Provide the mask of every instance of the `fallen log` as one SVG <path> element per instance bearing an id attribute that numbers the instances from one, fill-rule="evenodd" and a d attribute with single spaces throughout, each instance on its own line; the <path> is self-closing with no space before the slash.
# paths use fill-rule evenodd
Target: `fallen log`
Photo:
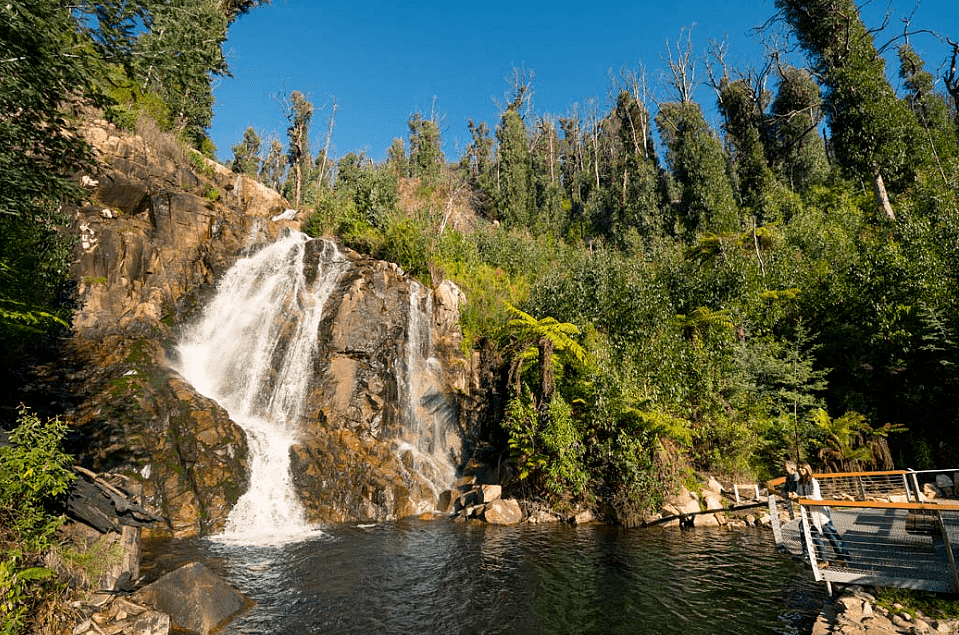
<path id="1" fill-rule="evenodd" d="M 98 474 L 79 466 L 74 466 L 73 470 L 77 477 L 71 485 L 68 493 L 66 505 L 67 512 L 76 519 L 89 525 L 102 533 L 113 532 L 119 533 L 124 525 L 138 527 L 150 525 L 163 519 L 135 502 L 133 494 L 122 490 L 108 482 Z"/>
<path id="2" fill-rule="evenodd" d="M 726 508 L 711 509 L 668 516 L 650 521 L 645 522 L 643 526 L 651 526 L 668 522 L 675 520 L 679 520 L 681 525 L 686 521 L 695 516 L 700 515 L 714 513 L 739 511 L 754 508 L 767 506 L 767 502 L 759 502 L 744 505 L 740 505 Z"/>

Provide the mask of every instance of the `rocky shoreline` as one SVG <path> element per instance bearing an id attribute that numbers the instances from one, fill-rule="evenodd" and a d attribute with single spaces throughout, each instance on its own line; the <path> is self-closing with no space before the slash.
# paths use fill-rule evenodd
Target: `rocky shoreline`
<path id="1" fill-rule="evenodd" d="M 850 586 L 843 589 L 827 601 L 812 628 L 811 635 L 954 635 L 959 632 L 959 619 L 941 620 L 927 617 L 917 612 L 908 610 L 899 604 L 894 604 L 891 610 L 877 604 L 876 596 L 860 586 Z"/>

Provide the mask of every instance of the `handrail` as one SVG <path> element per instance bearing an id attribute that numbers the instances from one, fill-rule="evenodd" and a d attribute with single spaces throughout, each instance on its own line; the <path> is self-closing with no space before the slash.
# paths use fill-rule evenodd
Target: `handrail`
<path id="1" fill-rule="evenodd" d="M 915 503 L 905 503 L 878 501 L 865 501 L 831 500 L 800 498 L 797 503 L 802 506 L 809 506 L 818 507 L 827 506 L 834 507 L 867 508 L 894 509 L 947 511 L 959 511 L 959 504 Z"/>

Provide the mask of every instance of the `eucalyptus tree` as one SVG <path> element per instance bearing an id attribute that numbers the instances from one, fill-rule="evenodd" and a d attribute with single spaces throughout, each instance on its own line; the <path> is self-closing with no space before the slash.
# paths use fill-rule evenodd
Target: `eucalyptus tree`
<path id="1" fill-rule="evenodd" d="M 182 131 L 199 147 L 206 137 L 206 129 L 211 125 L 214 100 L 210 77 L 227 75 L 228 68 L 221 44 L 226 40 L 229 20 L 217 1 L 209 0 L 168 0 L 164 2 L 149 2 L 147 11 L 142 16 L 145 29 L 137 38 L 132 48 L 132 55 L 136 82 L 145 92 L 159 95 L 169 107 L 173 126 Z"/>
<path id="2" fill-rule="evenodd" d="M 957 145 L 957 130 L 950 115 L 949 106 L 944 95 L 935 90 L 935 77 L 925 69 L 924 61 L 908 42 L 898 48 L 900 66 L 899 75 L 902 80 L 906 91 L 905 100 L 918 120 L 924 131 L 924 146 L 928 147 L 929 154 L 945 184 L 949 186 L 950 180 L 944 167 L 944 158 L 956 155 Z"/>
<path id="3" fill-rule="evenodd" d="M 770 113 L 770 132 L 768 140 L 768 154 L 774 169 L 783 181 L 796 191 L 803 191 L 825 180 L 829 170 L 825 144 L 818 128 L 823 119 L 822 98 L 819 86 L 809 71 L 787 65 L 781 65 L 778 69 L 779 78 L 776 95 L 772 103 Z"/>
<path id="4" fill-rule="evenodd" d="M 723 127 L 732 156 L 741 203 L 745 211 L 749 212 L 759 225 L 778 220 L 778 208 L 783 195 L 782 188 L 770 167 L 766 151 L 770 126 L 770 120 L 765 111 L 770 98 L 759 80 L 743 78 L 732 80 L 724 76 L 717 88 L 719 110 L 724 120 Z"/>
<path id="5" fill-rule="evenodd" d="M 414 113 L 408 121 L 409 135 L 409 162 L 410 176 L 420 178 L 433 185 L 438 181 L 445 163 L 445 159 L 442 149 L 442 142 L 440 128 L 434 117 L 426 119 L 419 113 Z"/>
<path id="6" fill-rule="evenodd" d="M 689 101 L 661 103 L 655 119 L 660 136 L 667 148 L 666 163 L 677 183 L 679 198 L 674 204 L 677 230 L 688 239 L 705 232 L 721 234 L 739 230 L 741 223 L 732 185 L 726 170 L 727 162 L 722 143 L 709 127 L 698 104 Z"/>
<path id="7" fill-rule="evenodd" d="M 907 92 L 905 96 L 906 101 L 924 127 L 930 130 L 947 130 L 954 132 L 950 118 L 949 108 L 943 96 L 935 88 L 935 77 L 925 69 L 925 62 L 910 44 L 906 43 L 898 48 L 898 58 L 900 62 L 899 76 L 903 81 L 904 87 Z"/>
<path id="8" fill-rule="evenodd" d="M 59 2 L 48 0 L 0 3 L 0 180 L 0 345 L 5 361 L 13 361 L 8 351 L 25 343 L 28 333 L 41 333 L 57 321 L 51 308 L 59 285 L 65 280 L 70 261 L 69 246 L 60 233 L 70 221 L 62 203 L 82 193 L 69 178 L 72 171 L 82 169 L 93 158 L 65 112 L 80 99 L 98 92 L 92 81 L 97 62 L 90 54 L 89 41 L 78 29 L 74 15 Z"/>
<path id="9" fill-rule="evenodd" d="M 623 156 L 620 167 L 620 206 L 621 210 L 617 233 L 622 234 L 629 228 L 635 228 L 641 236 L 648 237 L 661 234 L 664 229 L 662 192 L 659 180 L 660 167 L 652 138 L 652 119 L 644 103 L 631 90 L 622 90 L 617 97 L 615 115 L 618 119 L 619 143 Z"/>
<path id="10" fill-rule="evenodd" d="M 302 202 L 306 177 L 311 169 L 312 161 L 309 144 L 310 127 L 314 111 L 314 106 L 300 91 L 294 90 L 289 96 L 281 98 L 284 114 L 289 124 L 287 131 L 288 140 L 287 157 L 289 172 L 287 187 L 291 192 L 294 205 L 299 207 Z"/>
<path id="11" fill-rule="evenodd" d="M 503 113 L 496 131 L 497 148 L 496 155 L 495 197 L 498 215 L 511 226 L 529 227 L 535 221 L 535 202 L 533 194 L 533 166 L 529 146 L 526 125 L 514 101 Z"/>
<path id="12" fill-rule="evenodd" d="M 233 172 L 254 177 L 258 174 L 260 165 L 260 156 L 261 140 L 255 129 L 251 126 L 245 130 L 242 141 L 240 143 L 232 147 L 233 157 L 230 166 Z"/>
<path id="13" fill-rule="evenodd" d="M 824 101 L 838 163 L 848 174 L 871 180 L 879 212 L 894 221 L 895 216 L 887 191 L 887 182 L 896 189 L 903 189 L 915 177 L 915 158 L 918 152 L 916 141 L 919 137 L 916 118 L 905 103 L 898 99 L 885 74 L 885 62 L 874 44 L 872 33 L 864 24 L 854 0 L 775 0 L 783 18 L 791 27 L 800 45 L 808 55 L 818 79 L 825 88 Z"/>
<path id="14" fill-rule="evenodd" d="M 952 111 L 957 129 L 959 132 L 959 69 L 959 42 L 955 42 L 951 40 L 947 40 L 952 49 L 949 63 L 947 64 L 948 69 L 943 77 L 947 91 L 952 100 Z"/>
<path id="15" fill-rule="evenodd" d="M 554 119 L 548 116 L 543 116 L 538 118 L 530 140 L 533 196 L 533 206 L 536 211 L 536 228 L 539 233 L 547 232 L 555 236 L 562 236 L 565 231 L 567 220 L 563 205 L 563 190 L 561 180 L 560 151 L 560 142 Z"/>
<path id="16" fill-rule="evenodd" d="M 721 141 L 707 123 L 700 105 L 693 101 L 693 94 L 699 84 L 697 77 L 699 70 L 697 59 L 693 52 L 690 29 L 683 29 L 675 47 L 675 55 L 667 40 L 668 87 L 673 97 L 671 101 L 660 103 L 655 121 L 661 140 L 667 149 L 665 161 L 674 180 L 676 199 L 672 201 L 675 230 L 688 239 L 705 232 L 724 233 L 740 229 L 740 220 L 732 184 L 727 171 L 727 157 Z"/>
<path id="17" fill-rule="evenodd" d="M 584 234 L 582 229 L 585 218 L 585 208 L 586 198 L 589 192 L 588 178 L 585 173 L 586 153 L 582 120 L 577 109 L 573 112 L 559 119 L 559 127 L 563 135 L 560 141 L 561 154 L 560 167 L 565 192 L 569 207 L 569 222 L 580 226 L 580 234 Z"/>
<path id="18" fill-rule="evenodd" d="M 217 0 L 220 8 L 227 17 L 231 24 L 239 17 L 247 13 L 258 6 L 269 4 L 270 0 Z"/>
<path id="19" fill-rule="evenodd" d="M 265 185 L 278 191 L 282 188 L 287 168 L 287 157 L 284 152 L 283 145 L 277 138 L 274 137 L 269 139 L 266 155 L 263 160 L 258 175 L 258 180 Z"/>
<path id="20" fill-rule="evenodd" d="M 469 119 L 468 124 L 471 140 L 463 156 L 463 165 L 467 170 L 475 185 L 487 190 L 490 186 L 490 175 L 493 162 L 493 149 L 496 142 L 491 135 L 491 130 L 484 120 L 477 125 L 473 119 Z"/>
<path id="21" fill-rule="evenodd" d="M 407 177 L 409 173 L 409 159 L 406 152 L 406 146 L 403 140 L 399 138 L 394 138 L 386 153 L 386 165 L 388 170 L 394 175 L 397 180 Z"/>

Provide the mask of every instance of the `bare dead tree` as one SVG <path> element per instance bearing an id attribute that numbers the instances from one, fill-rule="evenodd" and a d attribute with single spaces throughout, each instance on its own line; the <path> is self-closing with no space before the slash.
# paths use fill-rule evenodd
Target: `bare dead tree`
<path id="1" fill-rule="evenodd" d="M 950 61 L 948 63 L 948 69 L 943 77 L 947 91 L 952 98 L 957 121 L 957 125 L 959 125 L 959 71 L 957 71 L 957 62 L 959 62 L 959 43 L 945 37 L 947 44 L 952 48 Z"/>
<path id="2" fill-rule="evenodd" d="M 329 149 L 331 142 L 334 126 L 335 114 L 339 107 L 334 96 L 331 101 L 331 110 L 328 119 L 328 128 L 325 140 L 321 161 L 318 172 L 317 181 L 317 186 L 322 187 L 326 181 L 326 170 L 329 159 Z"/>
<path id="3" fill-rule="evenodd" d="M 640 154 L 640 143 L 642 144 L 641 155 L 648 160 L 652 155 L 653 149 L 650 145 L 652 121 L 650 114 L 649 103 L 653 98 L 653 93 L 649 88 L 648 75 L 644 66 L 641 63 L 638 69 L 624 67 L 620 73 L 621 81 L 625 89 L 636 103 L 642 106 L 641 115 L 637 120 L 630 115 L 628 123 L 630 127 L 635 153 Z"/>
<path id="4" fill-rule="evenodd" d="M 675 58 L 668 39 L 666 40 L 667 54 L 666 62 L 671 78 L 669 84 L 682 104 L 693 102 L 693 94 L 698 84 L 696 77 L 697 71 L 697 61 L 692 49 L 691 35 L 692 27 L 683 27 L 680 32 L 680 36 L 676 42 L 676 53 Z"/>

